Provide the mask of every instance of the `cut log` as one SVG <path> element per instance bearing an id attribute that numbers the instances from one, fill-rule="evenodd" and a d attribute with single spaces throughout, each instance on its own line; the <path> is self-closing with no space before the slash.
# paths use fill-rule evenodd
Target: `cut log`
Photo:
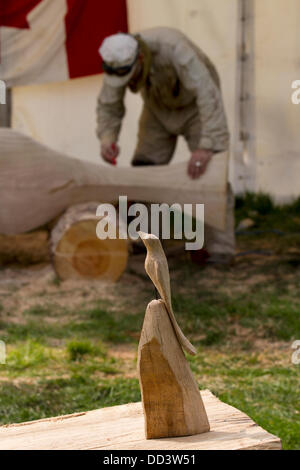
<path id="1" fill-rule="evenodd" d="M 7 234 L 23 233 L 37 228 L 46 224 L 73 205 L 90 201 L 117 202 L 120 195 L 126 195 L 130 201 L 149 201 L 155 203 L 180 204 L 184 210 L 183 204 L 205 204 L 205 223 L 221 230 L 225 228 L 227 167 L 228 156 L 226 152 L 214 155 L 203 177 L 192 181 L 187 174 L 187 162 L 176 164 L 158 166 L 126 168 L 106 166 L 71 158 L 44 145 L 14 130 L 2 128 L 0 132 L 0 199 L 1 203 L 0 218 L 0 233 Z"/>
<path id="2" fill-rule="evenodd" d="M 127 240 L 119 239 L 110 239 L 100 240 L 96 234 L 96 227 L 100 217 L 96 217 L 96 210 L 99 203 L 95 202 L 90 202 L 74 206 L 68 209 L 61 217 L 51 233 L 51 250 L 54 267 L 58 276 L 62 279 L 98 279 L 110 281 L 116 281 L 121 275 L 126 267 L 128 256 L 128 247 Z"/>
<path id="3" fill-rule="evenodd" d="M 138 365 L 139 377 L 145 420 L 146 439 L 169 437 L 174 437 L 200 434 L 209 431 L 209 423 L 202 399 L 195 381 L 174 330 L 163 300 L 154 300 L 148 304 L 141 335 L 138 352 Z"/>
<path id="4" fill-rule="evenodd" d="M 211 432 L 189 437 L 185 437 L 149 440 L 145 439 L 143 427 L 143 413 L 141 403 L 134 403 L 111 407 L 85 412 L 0 427 L 0 449 L 11 450 L 15 449 L 22 450 L 86 450 L 90 449 L 109 450 L 169 450 L 181 451 L 192 450 L 281 450 L 281 443 L 280 439 L 264 430 L 253 421 L 246 414 L 235 408 L 218 400 L 210 391 L 206 390 L 201 393 L 211 426 Z"/>
<path id="5" fill-rule="evenodd" d="M 0 265 L 15 263 L 26 265 L 45 262 L 50 262 L 48 239 L 49 233 L 45 230 L 34 231 L 36 232 L 14 235 L 0 235 Z"/>

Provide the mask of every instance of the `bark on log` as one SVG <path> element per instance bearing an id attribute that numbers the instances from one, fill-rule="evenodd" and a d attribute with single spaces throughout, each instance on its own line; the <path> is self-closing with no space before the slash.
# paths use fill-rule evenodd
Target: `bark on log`
<path id="1" fill-rule="evenodd" d="M 96 234 L 96 227 L 100 217 L 96 217 L 96 209 L 99 203 L 95 202 L 91 202 L 74 206 L 68 209 L 61 217 L 51 233 L 51 251 L 54 266 L 58 276 L 62 279 L 78 279 L 82 278 L 91 279 L 98 279 L 110 281 L 116 281 L 121 275 L 126 267 L 128 255 L 128 249 L 127 240 L 118 239 L 112 239 L 100 240 Z"/>
<path id="2" fill-rule="evenodd" d="M 156 438 L 185 436 L 203 433 L 209 431 L 209 423 L 202 399 L 195 381 L 174 330 L 163 300 L 154 300 L 148 304 L 145 317 L 138 350 L 138 364 L 139 376 L 145 420 L 145 431 L 147 439 Z"/>
<path id="3" fill-rule="evenodd" d="M 50 258 L 49 251 L 49 244 L 48 239 L 49 233 L 45 230 L 41 230 L 30 233 L 13 235 L 4 235 L 0 234 L 0 265 L 16 263 L 23 265 L 36 264 L 36 263 L 49 262 Z"/>

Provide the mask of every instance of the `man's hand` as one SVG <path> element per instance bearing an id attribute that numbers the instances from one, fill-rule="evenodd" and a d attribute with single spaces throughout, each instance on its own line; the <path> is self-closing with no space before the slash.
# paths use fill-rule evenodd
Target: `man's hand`
<path id="1" fill-rule="evenodd" d="M 101 155 L 104 160 L 109 163 L 113 165 L 117 164 L 116 163 L 116 159 L 119 154 L 119 147 L 114 143 L 110 144 L 102 144 L 101 147 Z"/>
<path id="2" fill-rule="evenodd" d="M 208 164 L 213 154 L 213 152 L 209 150 L 203 149 L 196 149 L 192 154 L 190 160 L 188 164 L 188 172 L 189 176 L 193 179 L 196 179 L 200 177 L 206 170 Z"/>

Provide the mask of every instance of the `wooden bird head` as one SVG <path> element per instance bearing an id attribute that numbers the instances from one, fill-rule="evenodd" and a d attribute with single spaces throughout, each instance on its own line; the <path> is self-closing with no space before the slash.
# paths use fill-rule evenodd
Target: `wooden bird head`
<path id="1" fill-rule="evenodd" d="M 147 249 L 147 250 L 152 251 L 153 249 L 157 249 L 161 248 L 161 244 L 159 239 L 156 235 L 149 233 L 147 233 L 140 231 L 138 233 L 140 237 L 145 245 Z"/>

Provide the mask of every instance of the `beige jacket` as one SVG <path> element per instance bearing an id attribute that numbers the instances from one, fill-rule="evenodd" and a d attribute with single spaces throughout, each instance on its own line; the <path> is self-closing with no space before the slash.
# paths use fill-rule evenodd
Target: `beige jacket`
<path id="1" fill-rule="evenodd" d="M 173 134 L 179 134 L 183 122 L 188 120 L 191 115 L 191 110 L 196 108 L 199 113 L 201 124 L 201 135 L 199 135 L 199 147 L 218 151 L 227 150 L 229 137 L 217 71 L 206 55 L 181 32 L 174 29 L 161 27 L 150 29 L 140 33 L 139 36 L 151 52 L 151 62 L 150 71 L 146 82 L 142 88 L 141 93 L 145 104 L 168 131 Z M 110 143 L 117 141 L 125 111 L 124 98 L 126 87 L 114 88 L 108 84 L 104 74 L 104 82 L 98 99 L 97 110 L 97 134 L 101 142 Z"/>

